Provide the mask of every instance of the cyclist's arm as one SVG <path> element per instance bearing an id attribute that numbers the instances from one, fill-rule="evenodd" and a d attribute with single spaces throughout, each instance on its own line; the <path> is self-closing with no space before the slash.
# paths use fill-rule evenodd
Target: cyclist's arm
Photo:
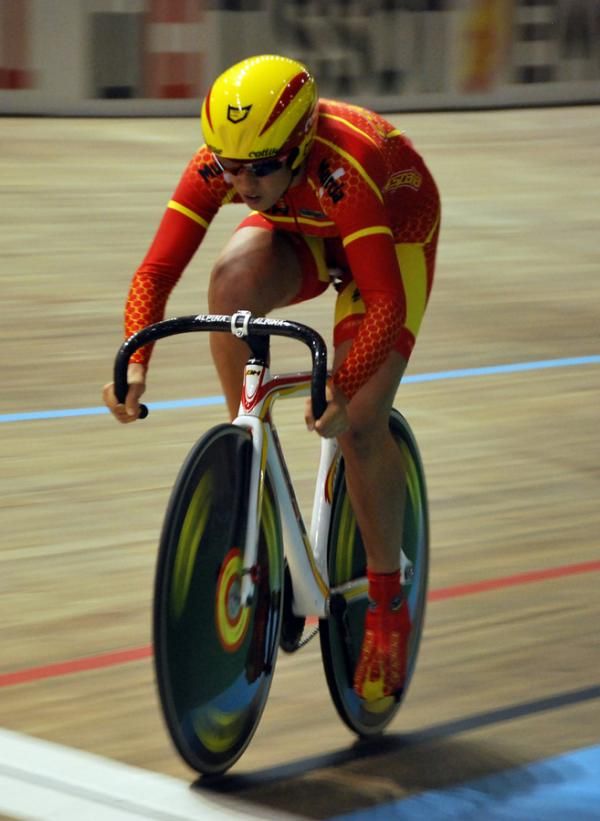
<path id="1" fill-rule="evenodd" d="M 349 401 L 385 361 L 402 333 L 406 317 L 406 300 L 391 230 L 384 224 L 369 226 L 369 232 L 344 244 L 353 276 L 366 308 L 366 312 L 346 358 L 333 377 L 334 385 Z"/>
<path id="2" fill-rule="evenodd" d="M 126 338 L 137 331 L 164 318 L 166 304 L 171 293 L 198 247 L 207 229 L 180 212 L 169 207 L 165 213 L 147 255 L 135 273 L 131 282 L 126 302 L 124 320 L 124 329 Z M 152 353 L 152 345 L 148 345 L 136 352 L 130 359 L 147 367 Z"/>
<path id="3" fill-rule="evenodd" d="M 329 437 L 339 436 L 347 430 L 349 423 L 347 407 L 352 398 L 381 366 L 393 348 L 403 330 L 406 311 L 405 296 L 391 233 L 383 232 L 381 236 L 390 240 L 373 241 L 373 235 L 367 234 L 370 238 L 360 250 L 362 259 L 356 260 L 355 254 L 348 254 L 350 262 L 354 261 L 353 276 L 367 310 L 349 351 L 341 365 L 334 373 L 327 390 L 328 405 L 322 417 L 316 422 L 313 416 L 311 402 L 307 402 L 305 414 L 308 430 L 316 429 L 322 436 Z"/>
<path id="4" fill-rule="evenodd" d="M 144 260 L 133 276 L 126 302 L 124 322 L 126 338 L 137 331 L 163 318 L 167 301 L 178 280 L 200 244 L 219 205 L 219 198 L 223 196 L 221 180 L 217 180 L 217 185 L 211 187 L 209 180 L 199 174 L 199 168 L 203 168 L 206 161 L 205 149 L 201 149 L 188 165 L 164 214 L 151 246 Z M 146 373 L 152 351 L 152 345 L 148 345 L 136 352 L 131 358 L 128 373 L 129 391 L 124 405 L 117 403 L 112 382 L 104 386 L 103 395 L 105 403 L 120 422 L 134 421 L 139 416 L 139 400 L 145 389 Z"/>
<path id="5" fill-rule="evenodd" d="M 148 253 L 132 279 L 125 310 L 125 337 L 163 318 L 167 301 L 172 291 L 204 237 L 211 221 L 226 197 L 228 188 L 224 182 L 221 169 L 216 174 L 211 168 L 212 155 L 204 145 L 188 164 L 169 203 Z M 147 368 L 152 351 L 152 346 L 147 346 L 134 354 L 131 361 L 141 363 Z"/>
<path id="6" fill-rule="evenodd" d="M 406 301 L 388 212 L 382 191 L 389 174 L 380 153 L 372 150 L 369 142 L 355 140 L 346 135 L 343 150 L 330 140 L 326 148 L 319 146 L 323 153 L 316 175 L 309 183 L 317 195 L 322 210 L 336 224 L 354 280 L 357 285 L 366 308 L 366 312 L 346 358 L 333 375 L 333 388 L 349 401 L 384 362 L 401 334 L 406 319 Z M 334 170 L 324 183 L 319 175 L 322 167 Z M 335 177 L 336 185 L 329 183 Z"/>

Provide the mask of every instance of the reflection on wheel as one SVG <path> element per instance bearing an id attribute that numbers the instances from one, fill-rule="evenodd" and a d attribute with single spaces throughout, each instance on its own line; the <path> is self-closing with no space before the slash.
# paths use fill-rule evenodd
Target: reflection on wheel
<path id="1" fill-rule="evenodd" d="M 189 766 L 201 773 L 221 773 L 230 767 L 244 751 L 258 725 L 269 691 L 279 639 L 283 572 L 279 521 L 268 473 L 265 478 L 256 566 L 249 569 L 255 582 L 255 593 L 249 605 L 241 601 L 242 568 L 247 519 L 247 502 L 252 452 L 250 432 L 232 425 L 221 425 L 208 432 L 192 449 L 174 485 L 161 536 L 155 584 L 154 613 L 155 664 L 159 694 L 167 726 L 177 750 Z"/>
<path id="2" fill-rule="evenodd" d="M 367 602 L 366 560 L 361 537 L 347 492 L 342 459 L 338 469 L 335 483 L 331 524 L 328 546 L 328 567 L 331 588 L 364 577 L 364 585 L 343 596 L 332 596 L 330 618 L 321 621 L 320 634 L 322 656 L 329 690 L 339 715 L 350 729 L 362 736 L 376 735 L 390 722 L 400 706 L 401 700 L 392 697 L 368 704 L 359 698 L 353 690 L 354 671 L 361 651 Z M 406 473 L 406 494 L 401 562 L 403 586 L 407 593 L 412 625 L 408 651 L 408 668 L 403 697 L 408 688 L 415 667 L 424 619 L 428 576 L 429 536 L 427 497 L 423 468 L 415 439 L 405 419 L 395 409 L 390 416 L 390 428 L 403 457 Z"/>

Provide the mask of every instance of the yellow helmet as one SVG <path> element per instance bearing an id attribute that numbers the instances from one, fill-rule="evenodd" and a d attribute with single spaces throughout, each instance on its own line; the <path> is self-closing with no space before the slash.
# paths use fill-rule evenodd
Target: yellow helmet
<path id="1" fill-rule="evenodd" d="M 317 91 L 315 80 L 304 65 L 286 57 L 274 55 L 261 55 L 246 59 L 232 66 L 217 78 L 208 92 L 202 106 L 201 125 L 206 144 L 216 155 L 231 159 L 250 161 L 287 154 L 296 149 L 295 156 L 290 158 L 290 168 L 296 169 L 306 156 L 315 134 L 317 121 L 316 113 Z"/>

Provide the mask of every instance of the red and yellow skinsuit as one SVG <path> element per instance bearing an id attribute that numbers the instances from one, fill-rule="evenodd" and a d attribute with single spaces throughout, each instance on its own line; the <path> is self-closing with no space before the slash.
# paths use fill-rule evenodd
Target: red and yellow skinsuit
<path id="1" fill-rule="evenodd" d="M 434 180 L 410 141 L 384 118 L 363 108 L 321 99 L 315 140 L 297 182 L 269 211 L 251 213 L 241 225 L 259 225 L 269 230 L 293 232 L 305 280 L 295 302 L 315 296 L 329 285 L 331 268 L 341 280 L 336 308 L 334 344 L 353 338 L 349 354 L 333 378 L 338 388 L 350 399 L 367 381 L 394 348 L 409 359 L 432 285 L 440 217 L 439 195 Z M 215 214 L 223 205 L 243 201 L 224 177 L 222 169 L 206 146 L 202 146 L 190 161 L 169 204 L 147 255 L 134 276 L 126 305 L 125 328 L 127 335 L 163 318 L 167 298 L 201 242 Z M 151 353 L 148 347 L 135 353 L 131 360 L 147 364 Z"/>

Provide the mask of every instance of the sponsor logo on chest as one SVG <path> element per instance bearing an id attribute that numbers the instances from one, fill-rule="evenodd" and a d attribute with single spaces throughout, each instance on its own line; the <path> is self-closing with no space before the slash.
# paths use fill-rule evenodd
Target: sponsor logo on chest
<path id="1" fill-rule="evenodd" d="M 320 164 L 318 172 L 319 180 L 321 184 L 319 191 L 319 197 L 323 197 L 326 193 L 331 199 L 335 203 L 339 202 L 344 196 L 344 187 L 340 180 L 345 175 L 345 170 L 340 167 L 332 171 L 327 160 L 323 160 Z"/>

